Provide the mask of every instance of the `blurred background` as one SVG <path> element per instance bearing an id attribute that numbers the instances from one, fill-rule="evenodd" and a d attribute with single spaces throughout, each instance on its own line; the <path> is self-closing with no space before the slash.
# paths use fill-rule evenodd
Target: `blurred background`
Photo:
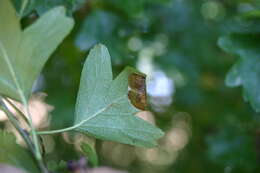
<path id="1" fill-rule="evenodd" d="M 78 0 L 74 1 L 48 0 L 41 0 L 36 9 L 39 15 L 55 5 L 65 4 L 69 10 L 68 14 L 74 17 L 76 24 L 72 32 L 59 47 L 48 62 L 35 87 L 35 91 L 40 91 L 45 93 L 35 95 L 39 107 L 43 112 L 38 121 L 39 128 L 43 128 L 49 125 L 49 129 L 59 129 L 72 125 L 74 108 L 82 67 L 89 50 L 94 44 L 103 43 L 108 47 L 112 58 L 113 70 L 115 76 L 126 66 L 132 66 L 147 74 L 147 90 L 149 97 L 149 109 L 137 115 L 157 125 L 165 132 L 165 136 L 159 141 L 159 147 L 150 149 L 137 148 L 121 144 L 90 139 L 77 134 L 66 134 L 43 137 L 46 145 L 47 160 L 53 160 L 46 164 L 50 167 L 62 161 L 78 160 L 80 156 L 79 145 L 80 141 L 91 141 L 95 143 L 101 165 L 131 173 L 200 173 L 209 171 L 213 173 L 255 173 L 260 172 L 260 116 L 243 100 L 241 88 L 228 88 L 225 84 L 225 77 L 228 71 L 235 62 L 237 57 L 225 53 L 218 47 L 217 42 L 219 37 L 226 34 L 232 26 L 232 21 L 237 15 L 259 7 L 259 2 L 250 0 L 125 0 Z M 30 14 L 22 20 L 24 26 L 31 22 L 37 15 Z"/>

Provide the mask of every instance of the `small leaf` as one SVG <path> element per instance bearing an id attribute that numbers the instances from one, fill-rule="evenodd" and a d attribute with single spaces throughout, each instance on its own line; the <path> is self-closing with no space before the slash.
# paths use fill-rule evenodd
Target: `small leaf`
<path id="1" fill-rule="evenodd" d="M 128 97 L 128 84 L 129 74 L 139 73 L 131 68 L 126 68 L 117 78 L 113 80 L 112 73 L 110 56 L 106 47 L 102 45 L 96 45 L 90 52 L 83 69 L 76 107 L 76 116 L 74 124 L 77 131 L 86 133 L 100 139 L 109 140 L 139 146 L 152 147 L 156 145 L 156 140 L 163 135 L 162 131 L 151 124 L 133 115 L 139 111 L 132 105 Z"/>
<path id="2" fill-rule="evenodd" d="M 36 163 L 34 162 L 33 157 L 27 150 L 16 144 L 14 135 L 13 135 L 2 130 L 0 130 L 0 163 L 2 163 L 9 164 L 14 166 L 28 171 L 29 172 L 35 173 L 39 173 L 40 172 L 38 168 Z"/>
<path id="3" fill-rule="evenodd" d="M 81 146 L 81 148 L 83 152 L 87 158 L 88 160 L 92 165 L 93 166 L 95 167 L 98 166 L 98 157 L 94 147 L 87 143 L 82 143 Z"/>
<path id="4" fill-rule="evenodd" d="M 16 13 L 9 0 L 1 0 L 0 3 L 0 58 L 0 94 L 3 94 L 9 97 L 20 101 L 28 99 L 31 93 L 32 87 L 34 82 L 38 76 L 44 65 L 50 56 L 68 33 L 69 33 L 73 26 L 73 20 L 65 16 L 65 9 L 62 7 L 55 8 L 47 12 L 34 23 L 23 31 L 21 30 L 19 18 L 17 17 Z"/>

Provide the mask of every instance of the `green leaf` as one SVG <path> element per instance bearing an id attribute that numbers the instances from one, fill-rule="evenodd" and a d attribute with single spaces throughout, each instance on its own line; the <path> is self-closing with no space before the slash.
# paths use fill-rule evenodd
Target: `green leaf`
<path id="1" fill-rule="evenodd" d="M 41 15 L 48 11 L 49 10 L 57 6 L 62 6 L 66 7 L 67 11 L 70 13 L 79 8 L 82 4 L 86 2 L 86 0 L 12 0 L 15 6 L 18 13 L 22 12 L 21 11 L 22 5 L 25 1 L 27 1 L 26 6 L 21 15 L 22 17 L 27 15 L 34 10 L 36 10 L 39 15 Z"/>
<path id="2" fill-rule="evenodd" d="M 16 144 L 15 139 L 16 141 L 15 136 L 2 130 L 0 130 L 0 163 L 2 163 L 9 164 L 14 166 L 28 171 L 29 172 L 34 173 L 38 173 L 40 172 L 38 168 L 36 163 L 35 163 L 31 154 L 27 150 Z"/>
<path id="3" fill-rule="evenodd" d="M 244 29 L 242 33 L 232 33 L 219 39 L 219 46 L 224 50 L 228 52 L 239 56 L 240 58 L 231 69 L 227 75 L 226 80 L 226 85 L 233 87 L 238 86 L 242 86 L 244 90 L 244 97 L 245 101 L 249 101 L 254 109 L 258 112 L 260 111 L 260 89 L 259 91 L 260 85 L 260 50 L 259 48 L 260 42 L 259 38 L 260 34 L 255 31 L 252 33 L 244 32 Z"/>
<path id="4" fill-rule="evenodd" d="M 34 82 L 38 76 L 44 65 L 50 56 L 72 28 L 74 23 L 72 19 L 65 16 L 65 9 L 62 7 L 55 8 L 49 11 L 41 17 L 34 23 L 23 31 L 21 30 L 19 18 L 17 17 L 16 13 L 9 0 L 1 0 L 0 3 L 0 58 L 0 93 L 12 98 L 20 101 L 28 99 L 31 93 L 32 87 Z"/>
<path id="5" fill-rule="evenodd" d="M 102 45 L 96 45 L 90 52 L 83 69 L 76 107 L 76 112 L 74 126 L 76 126 L 76 130 L 82 132 L 86 133 L 100 139 L 109 140 L 139 146 L 152 147 L 156 145 L 156 140 L 162 136 L 163 132 L 149 123 L 135 116 L 134 114 L 140 111 L 133 106 L 128 98 L 128 76 L 135 71 L 131 68 L 127 68 L 113 81 L 110 56 L 106 47 Z"/>
<path id="6" fill-rule="evenodd" d="M 33 9 L 35 5 L 35 1 L 33 0 L 11 0 L 16 10 L 20 17 L 22 17 L 28 15 Z"/>
<path id="7" fill-rule="evenodd" d="M 81 148 L 83 152 L 86 156 L 88 160 L 94 167 L 98 166 L 98 157 L 96 151 L 94 147 L 87 143 L 82 143 L 81 146 Z"/>

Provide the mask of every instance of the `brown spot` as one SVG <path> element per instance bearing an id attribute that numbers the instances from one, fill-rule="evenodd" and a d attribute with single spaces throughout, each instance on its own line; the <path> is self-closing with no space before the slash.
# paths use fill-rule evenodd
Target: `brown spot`
<path id="1" fill-rule="evenodd" d="M 132 104 L 137 108 L 143 110 L 145 110 L 147 106 L 147 101 L 146 84 L 146 76 L 138 73 L 133 73 L 129 75 L 128 79 L 129 89 L 128 96 Z"/>

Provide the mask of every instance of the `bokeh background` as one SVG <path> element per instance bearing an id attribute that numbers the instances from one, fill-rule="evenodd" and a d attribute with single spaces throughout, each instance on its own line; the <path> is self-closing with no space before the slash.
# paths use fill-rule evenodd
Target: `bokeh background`
<path id="1" fill-rule="evenodd" d="M 121 144 L 96 140 L 95 144 L 101 165 L 131 173 L 201 173 L 210 171 L 212 173 L 255 173 L 260 172 L 260 116 L 243 100 L 241 88 L 228 88 L 225 84 L 225 77 L 229 69 L 235 62 L 237 57 L 223 52 L 217 45 L 218 38 L 228 32 L 232 26 L 233 19 L 240 14 L 259 7 L 259 2 L 250 0 L 130 0 L 78 0 L 74 1 L 68 0 L 44 0 L 33 3 L 39 3 L 36 9 L 39 15 L 55 5 L 65 4 L 69 10 L 68 15 L 73 16 L 76 22 L 72 32 L 59 47 L 48 62 L 38 80 L 35 90 L 46 93 L 37 96 L 44 105 L 40 104 L 45 112 L 39 122 L 39 127 L 44 128 L 48 122 L 49 129 L 59 129 L 72 125 L 74 108 L 82 67 L 89 50 L 94 44 L 103 43 L 108 47 L 111 55 L 114 75 L 118 74 L 125 66 L 132 66 L 147 74 L 147 90 L 149 97 L 149 110 L 142 112 L 137 115 L 155 124 L 165 131 L 165 136 L 160 140 L 157 148 L 149 149 L 137 148 Z M 63 134 L 43 137 L 46 147 L 48 166 L 53 167 L 61 161 L 76 160 L 80 158 L 79 145 L 80 141 L 94 141 L 78 134 Z M 23 19 L 23 26 L 27 25 L 38 16 L 33 12 Z M 46 103 L 49 114 L 46 118 Z"/>

